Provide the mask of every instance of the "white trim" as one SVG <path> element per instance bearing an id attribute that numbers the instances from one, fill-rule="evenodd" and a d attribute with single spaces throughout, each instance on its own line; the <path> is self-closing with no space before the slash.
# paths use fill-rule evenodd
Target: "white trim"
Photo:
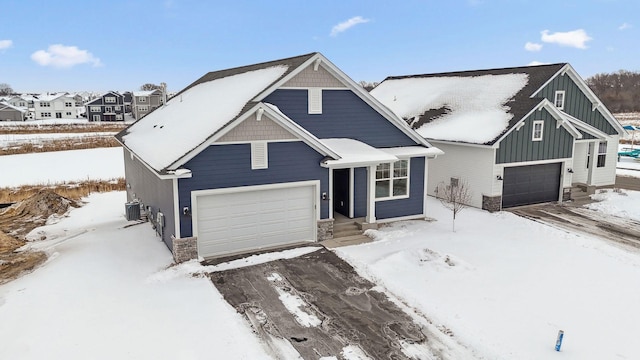
<path id="1" fill-rule="evenodd" d="M 251 170 L 264 169 L 268 169 L 268 143 L 265 141 L 257 141 L 255 142 L 251 142 Z"/>
<path id="2" fill-rule="evenodd" d="M 426 218 L 427 210 L 427 206 L 428 186 L 428 159 L 426 156 L 424 159 L 424 171 L 423 192 L 423 214 Z"/>
<path id="3" fill-rule="evenodd" d="M 174 213 L 174 232 L 173 237 L 177 239 L 181 238 L 180 230 L 180 226 L 181 222 L 180 220 L 181 214 L 179 201 L 179 197 L 178 178 L 173 178 L 172 181 L 173 191 Z"/>
<path id="4" fill-rule="evenodd" d="M 322 97 L 323 99 L 323 89 L 320 87 L 307 87 L 308 99 L 308 114 L 322 114 L 323 106 Z"/>
<path id="5" fill-rule="evenodd" d="M 467 143 L 452 141 L 441 140 L 433 139 L 429 139 L 430 142 L 437 145 L 438 144 L 452 145 L 463 146 L 471 147 L 484 148 L 492 148 L 493 146 L 494 145 L 477 144 L 471 143 Z"/>
<path id="6" fill-rule="evenodd" d="M 277 89 L 279 90 L 296 90 L 309 89 L 309 87 L 307 86 L 282 86 Z M 349 88 L 345 86 L 343 87 L 338 87 L 324 86 L 320 88 L 323 90 L 349 90 Z"/>
<path id="7" fill-rule="evenodd" d="M 592 126 L 566 113 L 563 113 L 566 119 L 578 129 L 598 138 L 603 139 L 609 139 L 611 136 Z"/>
<path id="8" fill-rule="evenodd" d="M 556 90 L 554 94 L 554 103 L 553 101 L 554 106 L 560 110 L 564 110 L 565 105 L 566 101 L 566 94 L 565 90 Z M 561 95 L 562 95 L 562 101 L 560 106 L 558 106 L 558 96 Z"/>
<path id="9" fill-rule="evenodd" d="M 197 201 L 198 197 L 203 197 L 211 195 L 227 194 L 244 192 L 290 188 L 297 187 L 313 186 L 315 195 L 312 204 L 314 206 L 314 210 L 316 222 L 321 219 L 320 209 L 322 205 L 319 203 L 320 195 L 320 180 L 310 180 L 308 181 L 290 182 L 282 183 L 247 186 L 213 189 L 199 190 L 191 191 L 192 223 L 192 236 L 198 238 L 198 224 L 197 219 L 198 205 Z M 313 242 L 317 242 L 317 231 L 315 228 L 313 232 L 314 236 Z"/>
<path id="10" fill-rule="evenodd" d="M 152 168 L 145 162 L 139 158 L 137 154 L 136 154 L 127 147 L 122 142 L 118 141 L 123 147 L 125 149 L 130 153 L 131 160 L 133 161 L 137 160 L 147 168 L 151 173 L 155 174 L 158 178 L 162 180 L 169 179 L 191 178 L 192 174 L 190 170 L 183 168 L 175 171 L 181 170 L 185 170 L 178 173 L 180 174 L 159 174 L 156 170 Z"/>
<path id="11" fill-rule="evenodd" d="M 375 182 L 376 166 L 372 165 L 367 167 L 367 184 L 368 182 L 367 189 L 367 212 L 364 220 L 368 223 L 376 223 L 375 212 Z"/>
<path id="12" fill-rule="evenodd" d="M 544 120 L 534 120 L 532 126 L 532 136 L 531 141 L 541 141 L 543 140 L 544 130 Z M 536 136 L 536 125 L 540 125 L 540 131 L 539 136 Z"/>
<path id="13" fill-rule="evenodd" d="M 329 202 L 328 205 L 329 210 L 328 217 L 328 218 L 333 219 L 334 217 L 334 210 L 333 193 L 334 189 L 333 178 L 334 174 L 333 173 L 333 169 L 329 168 L 331 169 L 328 169 L 329 176 L 328 181 L 328 192 L 327 197 Z"/>
<path id="14" fill-rule="evenodd" d="M 355 173 L 354 168 L 349 168 L 349 216 L 350 218 L 354 218 L 354 202 L 355 198 L 354 191 L 355 190 L 354 179 Z"/>
<path id="15" fill-rule="evenodd" d="M 402 221 L 412 220 L 423 219 L 427 219 L 426 214 L 421 214 L 419 215 L 411 215 L 391 218 L 381 219 L 376 222 L 381 224 L 391 222 Z"/>
<path id="16" fill-rule="evenodd" d="M 496 166 L 504 168 L 516 167 L 532 165 L 538 165 L 542 164 L 555 163 L 567 161 L 571 161 L 574 159 L 572 158 L 556 158 L 558 159 L 553 159 L 541 160 L 533 161 L 517 162 L 509 163 L 495 164 Z"/>

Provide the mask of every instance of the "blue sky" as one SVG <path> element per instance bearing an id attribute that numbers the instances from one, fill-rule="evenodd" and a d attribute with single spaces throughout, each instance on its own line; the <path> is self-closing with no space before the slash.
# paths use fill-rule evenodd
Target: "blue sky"
<path id="1" fill-rule="evenodd" d="M 142 84 L 166 82 L 170 91 L 180 90 L 207 72 L 319 51 L 355 80 L 380 81 L 387 76 L 528 65 L 533 62 L 549 63 L 569 61 L 583 77 L 622 69 L 640 71 L 640 2 L 636 0 L 604 0 L 546 1 L 511 0 L 335 1 L 274 0 L 270 1 L 230 1 L 158 0 L 82 2 L 65 0 L 45 1 L 4 0 L 0 20 L 4 25 L 0 31 L 0 83 L 8 83 L 18 92 L 137 90 Z"/>

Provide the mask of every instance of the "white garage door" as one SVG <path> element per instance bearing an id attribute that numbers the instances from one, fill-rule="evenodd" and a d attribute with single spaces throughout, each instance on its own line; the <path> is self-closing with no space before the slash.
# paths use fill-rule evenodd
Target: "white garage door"
<path id="1" fill-rule="evenodd" d="M 194 228 L 194 233 L 197 237 L 199 256 L 209 257 L 242 252 L 263 248 L 307 241 L 316 241 L 316 232 L 315 187 L 310 185 L 282 188 L 273 188 L 251 187 L 249 192 L 242 187 L 235 192 L 214 193 L 206 195 L 194 196 L 196 210 Z"/>

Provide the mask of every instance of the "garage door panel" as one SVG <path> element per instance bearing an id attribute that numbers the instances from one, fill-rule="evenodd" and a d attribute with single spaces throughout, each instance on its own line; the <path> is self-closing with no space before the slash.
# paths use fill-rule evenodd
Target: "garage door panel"
<path id="1" fill-rule="evenodd" d="M 546 164 L 504 168 L 503 193 L 503 207 L 508 207 L 553 201 L 557 201 L 559 197 L 560 183 L 561 163 Z"/>
<path id="2" fill-rule="evenodd" d="M 228 189 L 231 192 L 197 197 L 197 231 L 199 255 L 205 257 L 234 253 L 267 247 L 277 246 L 304 241 L 314 241 L 316 233 L 315 188 L 311 185 L 272 189 L 254 189 L 248 191 Z"/>

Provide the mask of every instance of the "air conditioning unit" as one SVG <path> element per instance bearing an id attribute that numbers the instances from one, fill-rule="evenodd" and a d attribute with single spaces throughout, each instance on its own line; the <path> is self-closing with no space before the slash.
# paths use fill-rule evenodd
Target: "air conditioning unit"
<path id="1" fill-rule="evenodd" d="M 136 221 L 140 219 L 140 206 L 139 202 L 135 201 L 133 202 L 129 202 L 125 203 L 125 212 L 127 221 Z"/>

